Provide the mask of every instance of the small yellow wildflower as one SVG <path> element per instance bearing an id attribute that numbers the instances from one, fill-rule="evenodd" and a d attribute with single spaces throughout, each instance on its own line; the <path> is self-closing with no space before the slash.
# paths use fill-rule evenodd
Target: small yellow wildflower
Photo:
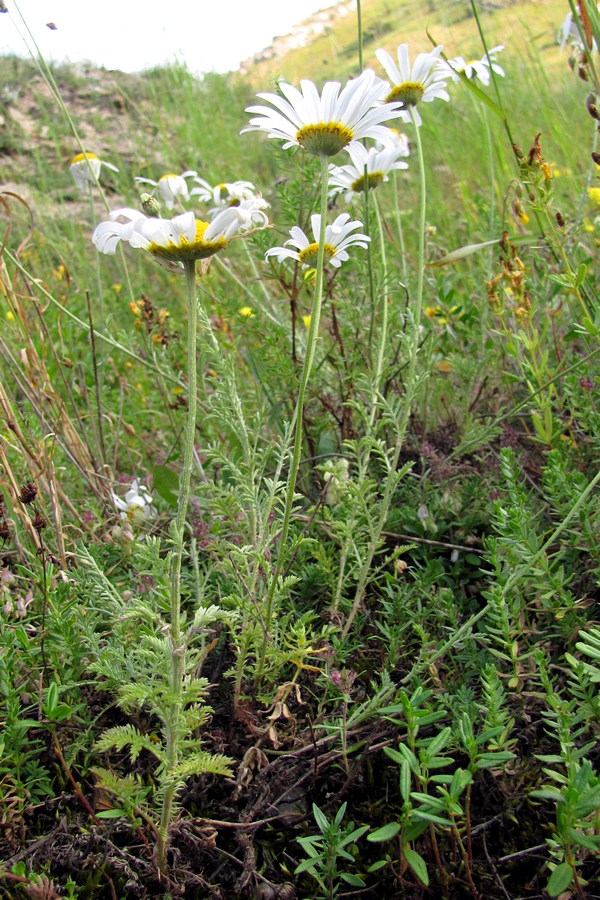
<path id="1" fill-rule="evenodd" d="M 6 317 L 8 321 L 15 321 L 15 317 L 13 313 L 9 310 L 6 314 Z"/>
<path id="2" fill-rule="evenodd" d="M 311 321 L 311 316 L 312 315 L 308 314 L 302 316 L 302 320 L 304 324 L 307 329 L 310 327 Z"/>
<path id="3" fill-rule="evenodd" d="M 588 187 L 588 195 L 591 201 L 596 205 L 600 206 L 600 187 Z"/>
<path id="4" fill-rule="evenodd" d="M 114 283 L 112 286 L 113 291 L 116 293 L 120 293 L 122 289 L 122 287 L 121 283 Z"/>
<path id="5" fill-rule="evenodd" d="M 239 312 L 241 316 L 248 318 L 254 317 L 256 315 L 255 314 L 252 308 L 248 306 L 247 306 L 240 308 Z"/>

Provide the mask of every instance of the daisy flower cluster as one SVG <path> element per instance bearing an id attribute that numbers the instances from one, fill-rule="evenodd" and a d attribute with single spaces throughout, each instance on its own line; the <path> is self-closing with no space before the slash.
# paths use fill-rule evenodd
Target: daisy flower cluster
<path id="1" fill-rule="evenodd" d="M 389 125 L 397 120 L 421 127 L 422 119 L 418 106 L 438 99 L 449 101 L 447 82 L 460 80 L 461 74 L 489 85 L 491 74 L 505 74 L 495 59 L 502 46 L 493 47 L 482 59 L 466 61 L 461 57 L 445 60 L 441 45 L 417 55 L 411 66 L 408 44 L 400 44 L 394 58 L 386 49 L 378 49 L 375 54 L 388 80 L 367 69 L 343 86 L 337 81 L 327 82 L 320 93 L 314 83 L 304 78 L 299 88 L 281 81 L 278 93 L 258 93 L 264 104 L 247 107 L 252 117 L 244 131 L 265 132 L 269 138 L 282 140 L 284 149 L 298 147 L 325 160 L 346 150 L 350 160 L 346 164 L 329 166 L 328 191 L 332 199 L 341 194 L 347 203 L 386 181 L 392 172 L 408 168 L 409 139 Z M 210 184 L 191 168 L 179 174 L 167 173 L 155 180 L 137 176 L 136 183 L 151 187 L 150 200 L 145 194 L 144 213 L 127 207 L 113 211 L 95 230 L 92 239 L 99 252 L 114 253 L 120 241 L 146 251 L 171 266 L 180 267 L 186 260 L 205 259 L 224 248 L 238 233 L 267 226 L 267 203 L 251 182 L 242 180 Z M 366 247 L 370 238 L 359 231 L 363 224 L 342 213 L 326 230 L 324 263 L 336 267 L 348 259 L 347 247 Z M 292 259 L 307 267 L 318 249 L 321 223 L 317 214 L 311 219 L 314 241 L 295 225 L 283 247 L 275 247 L 266 254 L 279 260 Z M 88 152 L 75 157 L 70 164 L 71 175 L 81 187 L 96 181 L 102 166 L 116 168 Z M 169 211 L 179 207 L 180 213 L 169 219 L 158 216 L 157 196 Z M 206 215 L 199 217 L 184 205 L 197 201 L 207 205 Z"/>
<path id="2" fill-rule="evenodd" d="M 135 181 L 139 184 L 146 184 L 153 187 L 153 193 L 157 193 L 168 209 L 174 209 L 177 204 L 182 201 L 187 202 L 191 198 L 186 179 L 198 176 L 195 170 L 187 170 L 180 175 L 169 173 L 163 175 L 156 181 L 144 177 L 136 176 Z"/>
<path id="3" fill-rule="evenodd" d="M 251 115 L 249 126 L 242 131 L 263 131 L 269 138 L 283 140 L 283 149 L 298 147 L 321 158 L 334 156 L 345 150 L 351 159 L 345 165 L 329 165 L 328 188 L 331 199 L 341 195 L 347 203 L 389 179 L 389 173 L 408 168 L 409 140 L 389 125 L 397 118 L 418 128 L 423 124 L 418 106 L 439 99 L 449 102 L 448 81 L 459 82 L 462 75 L 489 85 L 492 74 L 503 76 L 504 72 L 495 57 L 503 48 L 500 44 L 488 51 L 482 59 L 466 61 L 463 57 L 444 59 L 442 45 L 418 54 L 411 66 L 408 44 L 400 44 L 395 59 L 386 49 L 378 49 L 375 54 L 389 80 L 384 80 L 368 69 L 342 87 L 339 82 L 327 82 L 320 93 L 311 81 L 301 80 L 299 89 L 285 82 L 279 83 L 279 93 L 261 93 L 257 96 L 268 105 L 254 105 L 246 108 Z M 362 223 L 339 216 L 332 225 L 327 225 L 324 253 L 324 263 L 337 267 L 348 258 L 346 248 L 352 246 L 366 247 L 369 237 L 357 232 Z M 313 241 L 297 225 L 290 230 L 290 239 L 282 246 L 269 250 L 267 256 L 278 260 L 293 259 L 305 267 L 314 262 L 319 244 L 320 216 L 312 216 Z M 371 147 L 365 143 L 369 138 L 374 142 Z"/>
<path id="4" fill-rule="evenodd" d="M 242 131 L 263 131 L 269 138 L 283 140 L 283 148 L 301 147 L 305 152 L 324 158 L 334 156 L 345 150 L 351 159 L 347 165 L 329 165 L 328 187 L 331 198 L 341 193 L 349 203 L 353 197 L 386 181 L 390 173 L 407 167 L 408 143 L 406 138 L 388 125 L 398 119 L 420 126 L 421 118 L 415 107 L 422 101 L 429 102 L 437 98 L 449 100 L 443 75 L 439 68 L 441 46 L 428 53 L 420 53 L 411 69 L 407 44 L 398 47 L 397 64 L 386 50 L 379 50 L 376 55 L 391 81 L 385 81 L 369 68 L 343 86 L 338 82 L 327 82 L 320 93 L 310 80 L 301 80 L 299 89 L 285 82 L 279 83 L 279 93 L 261 93 L 257 96 L 268 105 L 252 105 L 247 110 L 252 116 L 248 127 Z M 324 264 L 338 267 L 349 258 L 347 247 L 367 247 L 369 237 L 358 230 L 363 227 L 359 220 L 350 221 L 349 214 L 341 214 L 326 228 L 323 252 Z M 290 239 L 281 247 L 272 248 L 266 255 L 279 260 L 292 259 L 306 267 L 315 264 L 322 224 L 320 215 L 316 214 L 310 219 L 314 241 L 297 225 L 290 230 Z M 364 140 L 373 139 L 374 145 L 366 148 Z"/>
<path id="5" fill-rule="evenodd" d="M 114 254 L 120 242 L 125 242 L 135 249 L 144 249 L 170 269 L 180 270 L 186 261 L 205 260 L 225 248 L 231 239 L 250 229 L 267 227 L 268 221 L 266 210 L 269 205 L 249 181 L 238 181 L 213 187 L 198 176 L 196 170 L 186 170 L 181 175 L 165 174 L 156 181 L 143 177 L 136 177 L 136 184 L 152 186 L 152 193 L 142 195 L 143 211 L 128 207 L 119 208 L 109 213 L 109 220 L 100 223 L 93 232 L 92 240 L 98 251 L 107 254 Z M 201 216 L 192 210 L 185 210 L 184 204 L 198 199 L 214 204 Z M 160 205 L 156 199 L 157 194 L 169 211 L 178 206 L 184 210 L 171 218 L 159 216 Z"/>

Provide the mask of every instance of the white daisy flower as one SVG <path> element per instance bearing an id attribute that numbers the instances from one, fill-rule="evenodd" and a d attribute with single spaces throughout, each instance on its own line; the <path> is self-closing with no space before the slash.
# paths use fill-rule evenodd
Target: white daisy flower
<path id="1" fill-rule="evenodd" d="M 330 196 L 335 196 L 344 192 L 344 198 L 347 203 L 351 202 L 355 194 L 364 194 L 365 180 L 368 190 L 373 189 L 382 182 L 387 180 L 390 172 L 394 170 L 408 168 L 407 163 L 400 158 L 408 155 L 407 146 L 401 141 L 395 146 L 365 148 L 362 144 L 355 142 L 347 149 L 353 163 L 343 166 L 329 165 L 329 176 Z"/>
<path id="2" fill-rule="evenodd" d="M 460 81 L 460 72 L 470 79 L 478 78 L 487 87 L 490 83 L 491 77 L 490 70 L 502 77 L 506 74 L 496 61 L 496 54 L 504 49 L 504 45 L 497 45 L 489 50 L 488 54 L 479 59 L 466 61 L 460 56 L 447 60 L 441 60 L 438 65 L 438 71 L 441 76 L 450 78 L 455 82 Z"/>
<path id="3" fill-rule="evenodd" d="M 584 49 L 584 44 L 579 29 L 571 11 L 569 11 L 565 19 L 557 31 L 557 42 L 560 46 L 562 51 L 567 43 L 571 43 L 573 47 Z M 597 49 L 596 39 L 592 39 L 592 49 L 595 53 Z M 600 2 L 597 7 L 600 12 Z"/>
<path id="4" fill-rule="evenodd" d="M 139 521 L 145 518 L 150 518 L 156 515 L 156 511 L 152 504 L 152 497 L 145 486 L 141 484 L 139 479 L 135 479 L 126 494 L 124 500 L 119 497 L 114 493 L 112 495 L 114 504 L 119 512 L 122 519 L 127 519 L 131 521 Z"/>
<path id="5" fill-rule="evenodd" d="M 269 208 L 269 204 L 257 191 L 254 185 L 248 181 L 237 181 L 229 183 L 221 183 L 213 187 L 207 182 L 199 177 L 195 179 L 198 186 L 191 190 L 191 194 L 196 196 L 202 201 L 215 203 L 213 207 L 208 209 L 208 215 L 211 219 L 224 209 L 235 208 L 238 212 L 241 230 L 246 230 L 252 227 L 266 227 L 268 223 L 267 215 L 262 211 Z"/>
<path id="6" fill-rule="evenodd" d="M 228 206 L 238 206 L 242 201 L 251 199 L 259 194 L 252 182 L 239 180 L 231 183 L 221 183 L 213 187 L 203 179 L 198 177 L 194 179 L 198 186 L 192 189 L 190 193 L 197 196 L 202 202 L 209 203 L 213 203 L 215 208 L 224 208 Z"/>
<path id="7" fill-rule="evenodd" d="M 362 227 L 361 221 L 350 221 L 349 213 L 341 213 L 333 223 L 326 226 L 324 246 L 324 263 L 339 268 L 343 262 L 349 259 L 347 248 L 351 246 L 357 246 L 365 248 L 370 240 L 369 236 L 362 233 L 351 233 Z M 265 253 L 267 258 L 274 256 L 280 262 L 287 258 L 293 259 L 301 263 L 304 268 L 316 266 L 318 253 L 321 218 L 320 214 L 312 214 L 311 219 L 311 224 L 314 240 L 310 240 L 301 228 L 294 226 L 290 231 L 291 239 L 285 242 L 285 246 L 272 248 Z"/>
<path id="8" fill-rule="evenodd" d="M 133 247 L 146 250 L 161 260 L 178 263 L 185 261 L 207 258 L 226 247 L 230 239 L 241 229 L 243 217 L 234 207 L 219 212 L 210 223 L 196 218 L 192 210 L 170 219 L 148 217 L 136 210 L 125 208 L 110 213 L 111 221 L 99 223 L 91 239 L 99 251 L 107 254 L 114 253 L 119 241 L 125 241 Z M 117 221 L 124 218 L 125 222 Z"/>
<path id="9" fill-rule="evenodd" d="M 187 183 L 185 179 L 189 177 L 194 177 L 198 174 L 192 170 L 187 170 L 180 175 L 169 173 L 160 177 L 158 181 L 142 177 L 136 176 L 135 181 L 141 184 L 148 184 L 153 186 L 168 209 L 173 209 L 179 200 L 185 201 L 189 200 L 189 192 Z"/>
<path id="10" fill-rule="evenodd" d="M 314 83 L 308 80 L 301 80 L 301 91 L 289 84 L 280 81 L 279 88 L 282 94 L 264 93 L 258 94 L 259 98 L 273 105 L 274 109 L 264 106 L 250 106 L 246 112 L 259 114 L 250 120 L 250 126 L 242 131 L 265 131 L 270 138 L 284 139 L 284 148 L 300 145 L 307 152 L 320 156 L 333 156 L 354 141 L 366 137 L 385 140 L 387 131 L 383 123 L 402 115 L 395 105 L 387 106 L 378 102 L 384 99 L 389 90 L 389 85 L 375 76 L 373 71 L 366 69 L 359 77 L 352 79 L 342 88 L 339 82 L 326 82 L 320 95 Z"/>
<path id="11" fill-rule="evenodd" d="M 76 154 L 70 162 L 69 169 L 70 173 L 78 188 L 83 190 L 97 183 L 103 166 L 113 171 L 118 172 L 118 168 L 109 162 L 100 159 L 93 153 L 86 151 L 87 152 Z"/>
<path id="12" fill-rule="evenodd" d="M 242 201 L 237 205 L 234 208 L 238 215 L 240 224 L 240 230 L 245 231 L 251 228 L 265 228 L 268 224 L 268 215 L 263 211 L 271 205 L 258 194 Z M 208 211 L 210 216 L 218 215 L 218 209 Z"/>
<path id="13" fill-rule="evenodd" d="M 403 107 L 402 114 L 403 121 L 414 121 L 418 127 L 422 122 L 417 106 L 420 102 L 429 102 L 437 98 L 449 101 L 449 95 L 445 89 L 446 83 L 441 78 L 438 67 L 443 46 L 438 46 L 428 53 L 422 53 L 417 56 L 411 70 L 408 44 L 401 44 L 397 51 L 398 65 L 387 50 L 381 49 L 376 51 L 377 58 L 385 70 L 392 84 L 392 88 L 384 99 L 388 103 L 401 102 Z"/>
<path id="14" fill-rule="evenodd" d="M 92 240 L 98 251 L 107 254 L 112 254 L 116 252 L 116 248 L 120 241 L 130 243 L 133 237 L 136 222 L 147 218 L 143 213 L 131 208 L 123 208 L 113 211 L 110 215 L 111 220 L 102 222 L 96 227 L 92 236 Z M 125 218 L 126 222 L 115 221 L 120 218 Z"/>
<path id="15" fill-rule="evenodd" d="M 399 157 L 403 156 L 408 157 L 410 154 L 410 146 L 408 138 L 406 134 L 391 127 L 387 129 L 388 133 L 385 141 L 375 140 L 375 147 L 380 150 L 386 147 L 392 147 L 397 149 Z"/>

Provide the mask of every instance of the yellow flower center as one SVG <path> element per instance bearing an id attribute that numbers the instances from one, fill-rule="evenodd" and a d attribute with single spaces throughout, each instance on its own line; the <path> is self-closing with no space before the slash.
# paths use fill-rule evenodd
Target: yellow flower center
<path id="1" fill-rule="evenodd" d="M 424 87 L 420 82 L 406 81 L 394 86 L 389 94 L 386 98 L 386 102 L 401 101 L 405 107 L 412 107 L 417 105 L 424 95 Z"/>
<path id="2" fill-rule="evenodd" d="M 173 173 L 167 173 L 159 178 L 159 182 L 161 182 L 170 178 L 175 178 L 179 177 L 179 176 Z"/>
<path id="3" fill-rule="evenodd" d="M 149 248 L 149 252 L 156 256 L 173 261 L 186 261 L 206 258 L 216 253 L 225 247 L 228 243 L 223 236 L 213 241 L 204 241 L 203 236 L 210 223 L 196 219 L 196 232 L 195 239 L 191 241 L 181 234 L 178 242 L 171 241 L 165 246 L 152 242 Z"/>
<path id="4" fill-rule="evenodd" d="M 144 509 L 145 503 L 133 500 L 128 506 L 126 513 L 126 517 L 130 522 L 134 522 L 138 521 L 144 517 Z"/>
<path id="5" fill-rule="evenodd" d="M 301 147 L 309 153 L 320 156 L 334 156 L 351 142 L 354 136 L 352 129 L 340 122 L 321 122 L 302 126 L 297 132 L 296 138 Z"/>
<path id="6" fill-rule="evenodd" d="M 94 153 L 89 152 L 85 153 L 80 153 L 74 156 L 71 162 L 71 165 L 82 162 L 86 160 L 93 160 L 98 158 Z"/>
<path id="7" fill-rule="evenodd" d="M 383 171 L 375 171 L 367 173 L 366 179 L 364 174 L 361 175 L 352 183 L 351 188 L 353 192 L 358 193 L 364 192 L 366 181 L 366 187 L 368 191 L 378 186 L 383 180 L 385 176 Z"/>
<path id="8" fill-rule="evenodd" d="M 319 244 L 316 242 L 311 243 L 305 248 L 299 251 L 300 262 L 309 266 L 317 266 Z M 326 263 L 335 255 L 336 249 L 331 243 L 324 243 L 324 264 Z"/>

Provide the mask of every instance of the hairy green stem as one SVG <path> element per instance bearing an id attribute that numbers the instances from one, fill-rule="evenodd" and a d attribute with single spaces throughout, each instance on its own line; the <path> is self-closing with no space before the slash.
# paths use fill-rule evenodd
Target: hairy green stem
<path id="1" fill-rule="evenodd" d="M 291 464 L 288 475 L 284 511 L 276 564 L 267 596 L 263 640 L 256 673 L 256 682 L 260 683 L 263 673 L 267 647 L 270 640 L 270 631 L 273 615 L 274 599 L 284 566 L 288 536 L 295 494 L 296 481 L 300 463 L 303 438 L 303 418 L 305 398 L 310 374 L 315 357 L 321 313 L 324 273 L 324 250 L 327 214 L 328 157 L 321 156 L 320 229 L 317 258 L 315 286 L 305 358 L 301 376 L 293 421 L 294 439 Z"/>
<path id="2" fill-rule="evenodd" d="M 388 329 L 387 267 L 387 260 L 385 248 L 385 239 L 381 214 L 377 198 L 374 202 L 380 242 L 382 270 L 381 301 L 382 306 L 381 323 L 377 361 L 368 420 L 368 434 L 372 432 L 374 427 L 384 366 Z M 341 547 L 339 562 L 339 570 L 332 605 L 332 610 L 338 610 L 341 599 L 345 578 L 345 571 L 350 547 L 353 537 L 355 516 L 353 515 L 348 523 L 346 534 Z M 371 455 L 368 448 L 359 462 L 357 480 L 359 484 L 363 483 L 367 473 Z M 372 309 L 374 309 L 374 287 L 371 277 L 370 284 L 372 295 Z M 368 183 L 365 166 L 365 185 Z M 370 252 L 371 244 L 367 250 Z M 359 509 L 355 507 L 354 513 Z M 373 324 L 373 315 L 371 320 Z"/>
<path id="3" fill-rule="evenodd" d="M 406 286 L 408 276 L 407 267 L 407 262 L 403 228 L 401 218 L 399 199 L 399 188 L 398 171 L 394 170 L 393 174 L 394 190 L 394 210 L 401 256 L 402 276 L 403 282 Z"/>
<path id="4" fill-rule="evenodd" d="M 195 261 L 184 262 L 188 316 L 187 364 L 188 380 L 188 407 L 182 466 L 180 475 L 177 513 L 173 528 L 173 548 L 170 565 L 170 611 L 169 638 L 171 657 L 171 701 L 165 726 L 166 748 L 166 776 L 170 777 L 178 763 L 179 751 L 180 723 L 183 703 L 183 685 L 186 663 L 186 648 L 181 629 L 181 572 L 185 541 L 185 529 L 193 465 L 197 402 L 197 348 L 198 302 L 195 284 Z M 157 863 L 161 871 L 166 871 L 167 865 L 166 859 L 175 790 L 176 785 L 173 781 L 166 787 L 163 796 L 157 845 Z"/>
<path id="5" fill-rule="evenodd" d="M 361 604 L 371 565 L 385 526 L 391 502 L 397 482 L 395 477 L 408 425 L 416 387 L 416 366 L 419 347 L 419 334 L 423 303 L 425 256 L 425 237 L 427 198 L 424 159 L 420 131 L 411 108 L 419 166 L 420 189 L 419 228 L 417 286 L 414 309 L 412 313 L 412 323 L 413 337 L 411 345 L 405 391 L 404 406 L 398 428 L 394 453 L 389 467 L 377 522 L 371 532 L 371 536 L 366 555 L 362 563 L 352 606 L 341 635 L 342 639 L 346 638 L 352 626 Z"/>
<path id="6" fill-rule="evenodd" d="M 381 323 L 379 344 L 371 407 L 369 415 L 369 427 L 373 427 L 376 414 L 378 397 L 383 373 L 388 333 L 388 308 L 387 285 L 387 263 L 382 218 L 378 202 L 376 198 L 374 203 L 376 214 L 380 244 L 382 275 L 381 304 Z"/>

